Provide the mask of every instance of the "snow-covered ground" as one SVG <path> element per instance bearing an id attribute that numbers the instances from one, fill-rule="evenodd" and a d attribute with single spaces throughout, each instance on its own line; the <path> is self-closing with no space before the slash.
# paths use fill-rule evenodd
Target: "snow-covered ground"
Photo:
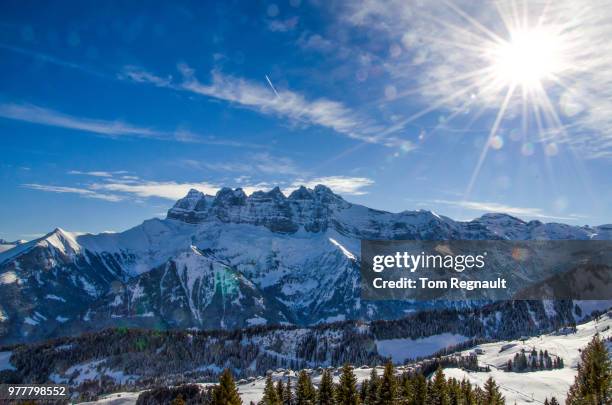
<path id="1" fill-rule="evenodd" d="M 490 365 L 491 372 L 469 372 L 456 368 L 444 369 L 446 377 L 466 378 L 473 383 L 482 386 L 489 377 L 493 377 L 502 390 L 508 404 L 533 404 L 543 403 L 546 397 L 556 396 L 560 403 L 564 401 L 569 386 L 573 383 L 580 356 L 579 350 L 585 347 L 595 334 L 599 332 L 604 339 L 612 335 L 612 312 L 604 315 L 597 321 L 591 321 L 577 326 L 577 332 L 565 335 L 553 333 L 524 340 L 504 341 L 479 345 L 461 353 L 468 354 L 477 348 L 483 351 L 478 357 L 480 365 Z M 530 351 L 534 347 L 538 350 L 547 350 L 550 354 L 562 357 L 566 368 L 523 373 L 504 372 L 502 368 L 508 360 L 523 349 Z M 431 339 L 426 342 L 407 340 L 382 341 L 390 352 L 402 356 L 422 343 L 430 345 L 450 341 L 451 345 L 458 342 L 457 336 L 442 336 L 438 339 Z M 261 398 L 265 384 L 265 377 L 238 381 L 238 389 L 244 404 L 248 404 L 252 401 L 257 403 Z M 135 404 L 139 393 L 117 393 L 102 398 L 94 404 L 128 405 Z M 297 379 L 297 372 L 290 370 L 277 370 L 272 375 L 274 380 L 291 378 L 294 386 Z M 370 377 L 371 367 L 358 367 L 354 370 L 358 383 Z M 318 385 L 321 378 L 321 369 L 310 370 L 314 385 Z M 338 382 L 341 369 L 337 367 L 334 371 L 334 381 Z M 396 368 L 398 373 L 404 372 L 404 368 L 400 366 Z M 383 367 L 378 365 L 378 374 L 382 375 Z M 2 363 L 2 353 L 0 353 L 0 363 Z"/>
<path id="2" fill-rule="evenodd" d="M 444 369 L 446 376 L 461 379 L 465 377 L 473 383 L 482 385 L 491 375 L 501 388 L 508 404 L 543 403 L 546 397 L 555 396 L 559 401 L 563 402 L 577 372 L 576 368 L 580 359 L 580 354 L 579 350 L 585 347 L 596 333 L 600 333 L 604 339 L 612 335 L 612 312 L 602 316 L 599 321 L 591 321 L 577 326 L 577 332 L 565 335 L 549 334 L 531 338 L 524 341 L 504 341 L 476 346 L 485 352 L 478 356 L 479 364 L 486 364 L 491 366 L 491 372 L 468 372 L 458 369 Z M 550 354 L 562 357 L 566 366 L 562 369 L 520 373 L 506 372 L 501 368 L 523 348 L 528 352 L 534 347 L 538 350 L 547 350 Z M 503 346 L 514 345 L 506 350 L 501 351 Z M 462 353 L 468 353 L 473 350 L 469 350 Z"/>
<path id="3" fill-rule="evenodd" d="M 50 380 L 57 384 L 66 384 L 77 385 L 89 380 L 100 379 L 103 375 L 112 379 L 117 383 L 124 384 L 132 382 L 138 379 L 138 376 L 127 375 L 120 371 L 110 370 L 108 367 L 104 366 L 105 359 L 88 362 L 72 366 L 60 375 L 61 374 L 52 373 L 49 377 Z"/>
<path id="4" fill-rule="evenodd" d="M 93 404 L 116 405 L 132 405 L 136 403 L 139 396 L 141 392 L 123 392 L 119 393 L 116 393 L 105 396 L 98 400 L 93 402 L 86 402 L 82 404 Z"/>

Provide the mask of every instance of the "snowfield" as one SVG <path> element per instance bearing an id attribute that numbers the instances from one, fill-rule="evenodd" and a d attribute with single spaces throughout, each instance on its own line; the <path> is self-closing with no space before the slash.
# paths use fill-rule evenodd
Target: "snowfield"
<path id="1" fill-rule="evenodd" d="M 485 352 L 478 356 L 479 364 L 488 364 L 491 368 L 491 372 L 468 372 L 458 369 L 444 369 L 446 376 L 461 379 L 466 377 L 470 382 L 481 385 L 491 376 L 495 379 L 509 404 L 538 403 L 543 403 L 546 397 L 554 396 L 563 404 L 569 387 L 573 384 L 580 358 L 580 350 L 586 346 L 595 334 L 599 332 L 602 337 L 606 338 L 612 336 L 612 312 L 602 315 L 599 321 L 594 320 L 577 326 L 576 333 L 566 334 L 549 334 L 531 338 L 524 341 L 504 341 L 476 346 L 474 349 L 479 348 Z M 524 373 L 505 372 L 502 368 L 514 355 L 524 349 L 529 352 L 534 346 L 538 350 L 546 350 L 552 355 L 556 355 L 564 359 L 565 366 L 562 370 L 547 370 Z M 513 344 L 513 346 L 501 352 L 502 347 Z M 462 352 L 466 354 L 472 350 Z M 608 345 L 609 351 L 612 346 Z"/>
<path id="2" fill-rule="evenodd" d="M 445 376 L 461 379 L 466 378 L 472 383 L 482 386 L 489 377 L 493 377 L 499 386 L 508 404 L 536 404 L 543 403 L 546 397 L 555 396 L 562 404 L 577 372 L 576 367 L 580 358 L 580 349 L 584 348 L 596 333 L 605 338 L 612 336 L 612 311 L 601 316 L 599 320 L 593 320 L 577 326 L 577 332 L 568 334 L 552 333 L 524 340 L 504 341 L 479 345 L 460 353 L 466 355 L 478 350 L 479 365 L 490 365 L 491 372 L 470 372 L 455 368 L 444 369 Z M 523 349 L 529 351 L 534 347 L 538 350 L 547 350 L 551 354 L 564 358 L 565 365 L 564 369 L 546 370 L 524 373 L 505 372 L 502 368 L 510 358 Z M 396 339 L 376 342 L 390 353 L 401 357 L 408 353 L 410 358 L 416 353 L 426 352 L 420 345 L 424 344 L 430 348 L 442 348 L 444 343 L 455 344 L 460 342 L 463 336 L 444 334 L 420 340 Z M 244 404 L 248 404 L 252 401 L 256 403 L 262 398 L 266 378 L 261 376 L 249 381 L 241 380 L 237 382 L 240 395 Z M 135 405 L 139 393 L 117 393 L 103 397 L 94 404 Z M 271 374 L 274 381 L 291 378 L 294 388 L 298 372 L 291 370 L 277 370 Z M 372 368 L 357 365 L 354 371 L 359 383 L 368 378 Z M 320 384 L 322 369 L 310 370 L 314 385 Z M 338 383 L 341 369 L 333 369 L 334 382 Z M 377 366 L 378 376 L 383 374 L 383 366 Z M 398 374 L 405 370 L 404 365 L 396 368 Z M 211 383 L 203 383 L 204 387 Z"/>

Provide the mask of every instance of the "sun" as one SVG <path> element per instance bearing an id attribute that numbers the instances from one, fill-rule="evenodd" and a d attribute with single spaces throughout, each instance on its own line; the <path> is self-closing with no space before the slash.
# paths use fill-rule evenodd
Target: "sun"
<path id="1" fill-rule="evenodd" d="M 552 79 L 563 70 L 562 46 L 561 37 L 552 30 L 543 28 L 535 28 L 531 29 L 517 29 L 510 33 L 510 40 L 497 43 L 492 47 L 490 53 L 493 75 L 505 86 L 521 87 L 528 90 L 532 90 L 541 87 L 543 81 Z"/>

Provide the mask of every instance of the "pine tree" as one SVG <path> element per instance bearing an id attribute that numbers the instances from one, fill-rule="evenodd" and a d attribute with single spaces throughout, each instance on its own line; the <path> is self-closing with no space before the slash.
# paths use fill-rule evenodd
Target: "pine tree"
<path id="1" fill-rule="evenodd" d="M 283 399 L 285 391 L 285 388 L 281 378 L 279 379 L 276 385 L 276 389 L 277 395 L 278 398 L 280 403 L 283 403 Z"/>
<path id="2" fill-rule="evenodd" d="M 335 404 L 334 395 L 333 377 L 329 371 L 325 370 L 322 375 L 321 380 L 318 391 L 316 403 L 319 405 L 330 405 Z"/>
<path id="3" fill-rule="evenodd" d="M 473 389 L 473 393 L 475 400 L 475 404 L 482 405 L 484 404 L 489 405 L 484 402 L 485 400 L 485 393 L 482 388 L 478 387 L 480 386 L 475 386 Z"/>
<path id="4" fill-rule="evenodd" d="M 449 399 L 450 405 L 464 405 L 463 398 L 463 393 L 459 382 L 456 378 L 452 378 L 448 380 L 448 385 Z"/>
<path id="5" fill-rule="evenodd" d="M 281 403 L 272 379 L 272 375 L 271 373 L 267 375 L 262 398 L 258 405 L 280 405 Z"/>
<path id="6" fill-rule="evenodd" d="M 353 372 L 353 367 L 348 363 L 343 366 L 338 387 L 337 388 L 336 394 L 337 403 L 340 405 L 356 405 L 360 404 L 360 400 L 359 395 L 357 391 L 357 385 L 356 378 Z"/>
<path id="7" fill-rule="evenodd" d="M 554 397 L 551 397 L 550 405 L 560 405 L 557 399 L 553 396 Z"/>
<path id="8" fill-rule="evenodd" d="M 605 344 L 598 334 L 596 335 L 581 353 L 581 361 L 578 367 L 578 374 L 575 378 L 575 382 L 570 388 L 566 402 L 567 405 L 591 404 L 596 405 L 608 405 L 612 400 L 612 365 Z"/>
<path id="9" fill-rule="evenodd" d="M 414 388 L 414 405 L 426 405 L 427 403 L 428 392 L 427 381 L 425 377 L 422 373 L 418 373 L 415 379 Z"/>
<path id="10" fill-rule="evenodd" d="M 370 377 L 368 385 L 368 393 L 366 403 L 370 405 L 378 404 L 380 382 L 380 378 L 379 378 L 375 367 L 373 367 L 370 373 Z"/>
<path id="11" fill-rule="evenodd" d="M 428 397 L 427 403 L 433 405 L 449 405 L 449 400 L 447 386 L 444 374 L 442 368 L 438 368 L 435 373 L 432 381 L 430 389 L 428 393 Z"/>
<path id="12" fill-rule="evenodd" d="M 370 380 L 367 379 L 363 380 L 360 388 L 360 392 L 359 397 L 360 395 L 360 401 L 365 404 L 367 403 L 368 394 L 369 388 L 369 381 Z"/>
<path id="13" fill-rule="evenodd" d="M 476 402 L 476 397 L 471 384 L 465 377 L 461 382 L 461 387 L 463 403 L 465 405 L 476 405 L 477 401 Z"/>
<path id="14" fill-rule="evenodd" d="M 384 372 L 380 384 L 378 399 L 378 405 L 393 405 L 397 402 L 398 394 L 398 388 L 393 365 L 391 361 L 388 361 L 385 366 Z"/>
<path id="15" fill-rule="evenodd" d="M 298 378 L 296 386 L 296 397 L 295 401 L 296 405 L 310 405 L 314 404 L 316 399 L 316 395 L 315 390 L 310 377 L 308 373 L 304 369 L 298 374 Z"/>
<path id="16" fill-rule="evenodd" d="M 232 375 L 230 369 L 225 369 L 221 375 L 219 380 L 219 384 L 214 388 L 212 398 L 212 405 L 241 405 L 242 401 L 239 395 Z"/>
<path id="17" fill-rule="evenodd" d="M 403 373 L 400 379 L 399 386 L 399 395 L 401 399 L 400 403 L 407 404 L 412 404 L 414 401 L 414 388 L 412 379 L 407 375 L 409 374 Z"/>
<path id="18" fill-rule="evenodd" d="M 488 377 L 490 378 L 485 382 L 484 389 L 484 400 L 487 405 L 505 405 L 505 400 L 500 391 L 499 392 L 499 388 L 492 377 Z"/>
<path id="19" fill-rule="evenodd" d="M 285 391 L 283 395 L 283 404 L 286 405 L 294 405 L 295 401 L 295 399 L 293 393 L 291 381 L 291 377 L 288 377 L 287 382 L 285 386 Z"/>

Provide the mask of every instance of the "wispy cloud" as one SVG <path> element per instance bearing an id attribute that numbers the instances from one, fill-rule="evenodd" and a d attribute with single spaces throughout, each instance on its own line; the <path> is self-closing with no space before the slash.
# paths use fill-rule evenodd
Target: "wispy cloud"
<path id="1" fill-rule="evenodd" d="M 212 70 L 210 83 L 202 83 L 196 78 L 194 70 L 184 63 L 177 66 L 183 77 L 182 82 L 163 86 L 225 101 L 269 115 L 275 115 L 303 125 L 314 125 L 328 128 L 340 134 L 369 143 L 377 143 L 389 146 L 401 146 L 405 141 L 397 137 L 383 125 L 354 111 L 342 103 L 324 98 L 310 100 L 301 94 L 287 89 L 277 89 L 276 93 L 266 85 L 266 81 L 262 83 L 255 82 L 225 74 L 217 70 Z M 133 71 L 133 76 L 137 77 L 137 81 L 159 86 L 163 78 L 143 70 L 138 73 Z"/>
<path id="2" fill-rule="evenodd" d="M 135 181 L 116 182 L 96 183 L 89 186 L 91 190 L 99 191 L 124 193 L 134 196 L 146 198 L 151 197 L 157 197 L 172 200 L 176 200 L 185 196 L 190 189 L 196 189 L 205 193 L 214 194 L 220 188 L 212 183 L 204 182 L 183 182 L 185 183 L 170 181 L 163 182 L 159 181 L 147 181 L 133 180 Z"/>
<path id="3" fill-rule="evenodd" d="M 97 199 L 113 202 L 117 202 L 123 200 L 122 197 L 114 194 L 100 193 L 90 189 L 86 188 L 59 186 L 31 183 L 21 185 L 24 187 L 35 190 L 55 193 L 66 194 L 75 194 L 81 196 L 81 197 Z"/>
<path id="4" fill-rule="evenodd" d="M 444 200 L 436 199 L 434 200 L 430 200 L 429 203 L 451 206 L 481 213 L 502 213 L 524 217 L 531 218 L 562 220 L 576 220 L 585 217 L 578 215 L 571 215 L 563 216 L 549 215 L 539 208 L 523 207 L 519 207 L 493 202 L 472 201 L 452 200 Z"/>
<path id="5" fill-rule="evenodd" d="M 185 65 L 181 65 L 180 69 L 184 77 L 181 87 L 185 90 L 195 93 L 223 100 L 256 110 L 264 114 L 272 114 L 282 116 L 295 122 L 299 122 L 309 125 L 317 125 L 328 128 L 355 139 L 373 143 L 390 143 L 398 140 L 390 138 L 382 139 L 377 135 L 383 128 L 374 124 L 368 119 L 357 114 L 340 102 L 322 98 L 310 101 L 300 94 L 289 90 L 278 90 L 278 97 L 264 85 L 227 75 L 217 71 L 212 71 L 212 81 L 209 85 L 201 83 L 195 76 L 194 71 Z"/>
<path id="6" fill-rule="evenodd" d="M 67 68 L 79 70 L 95 76 L 104 76 L 106 75 L 88 66 L 68 61 L 37 51 L 5 44 L 0 44 L 0 48 L 15 53 L 42 61 L 48 63 Z"/>
<path id="7" fill-rule="evenodd" d="M 69 115 L 50 109 L 30 104 L 5 103 L 0 105 L 0 117 L 37 124 L 83 131 L 106 136 L 132 136 L 152 138 L 164 138 L 164 134 L 149 128 L 140 127 L 125 123 L 121 121 L 111 121 L 86 118 Z"/>
<path id="8" fill-rule="evenodd" d="M 81 175 L 97 177 L 107 177 L 105 178 L 113 177 L 114 174 L 121 174 L 128 173 L 125 171 L 117 171 L 113 172 L 103 171 L 85 171 L 71 170 L 66 173 L 73 175 Z"/>
<path id="9" fill-rule="evenodd" d="M 32 183 L 22 184 L 23 187 L 33 190 L 64 194 L 73 194 L 86 198 L 91 198 L 114 202 L 155 197 L 175 201 L 185 196 L 190 189 L 196 189 L 207 194 L 214 195 L 223 186 L 212 182 L 204 181 L 191 182 L 146 180 L 132 175 L 123 175 L 124 171 L 115 172 L 95 171 L 87 172 L 75 171 L 69 173 L 92 176 L 91 182 L 74 186 L 63 186 Z M 366 194 L 365 188 L 374 184 L 373 180 L 363 177 L 329 176 L 327 177 L 311 178 L 306 180 L 299 178 L 292 181 L 278 184 L 292 184 L 284 188 L 288 193 L 302 185 L 312 188 L 318 184 L 325 184 L 337 193 L 351 195 L 359 195 Z M 252 182 L 247 176 L 236 180 L 247 194 L 260 190 L 270 190 L 276 185 L 268 182 Z M 265 172 L 275 173 L 279 170 L 284 170 L 292 173 L 296 172 L 291 163 L 276 163 L 262 163 L 258 170 Z M 234 167 L 222 168 L 232 171 Z M 264 156 L 260 156 L 261 159 L 266 160 Z M 253 171 L 252 167 L 247 172 Z M 284 168 L 283 164 L 289 165 Z"/>
<path id="10" fill-rule="evenodd" d="M 328 176 L 324 177 L 312 178 L 307 180 L 299 179 L 295 180 L 287 189 L 295 189 L 302 185 L 308 188 L 314 188 L 316 185 L 321 184 L 326 185 L 334 191 L 340 194 L 355 195 L 363 195 L 368 193 L 364 188 L 374 185 L 374 180 L 368 178 L 362 177 L 336 176 Z"/>
<path id="11" fill-rule="evenodd" d="M 168 87 L 172 82 L 172 76 L 164 77 L 157 76 L 149 72 L 142 70 L 135 66 L 128 65 L 124 67 L 120 73 L 118 74 L 118 78 L 123 80 L 127 79 L 135 82 L 144 83 L 150 83 L 156 86 L 161 87 Z"/>
<path id="12" fill-rule="evenodd" d="M 296 175 L 300 173 L 305 173 L 295 163 L 292 159 L 282 156 L 275 156 L 266 152 L 249 154 L 237 160 L 225 160 L 216 162 L 206 161 L 201 161 L 190 159 L 185 159 L 181 161 L 182 164 L 191 168 L 203 170 L 211 170 L 221 172 L 233 172 L 253 174 L 255 172 L 268 175 Z"/>
<path id="13" fill-rule="evenodd" d="M 22 104 L 14 103 L 0 103 L 0 118 L 10 119 L 35 124 L 86 132 L 113 138 L 126 137 L 135 137 L 188 143 L 214 145 L 256 149 L 262 149 L 261 145 L 252 144 L 224 139 L 212 136 L 203 136 L 184 129 L 178 129 L 174 131 L 166 131 L 145 127 L 141 127 L 118 120 L 102 120 L 66 114 L 52 109 L 26 103 Z"/>

